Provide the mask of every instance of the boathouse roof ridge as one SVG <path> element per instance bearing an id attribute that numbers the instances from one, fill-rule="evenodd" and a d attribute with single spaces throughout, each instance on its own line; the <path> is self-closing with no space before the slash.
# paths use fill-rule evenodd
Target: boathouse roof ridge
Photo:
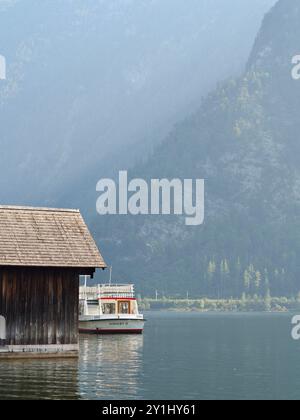
<path id="1" fill-rule="evenodd" d="M 84 221 L 79 210 L 44 208 L 38 207 L 0 206 L 0 266 L 50 267 L 71 268 L 106 268 L 106 265 L 95 242 Z"/>
<path id="2" fill-rule="evenodd" d="M 41 207 L 25 206 L 5 205 L 0 205 L 0 210 L 8 210 L 17 211 L 21 210 L 26 211 L 47 212 L 74 213 L 80 213 L 80 209 L 69 209 L 61 208 Z"/>

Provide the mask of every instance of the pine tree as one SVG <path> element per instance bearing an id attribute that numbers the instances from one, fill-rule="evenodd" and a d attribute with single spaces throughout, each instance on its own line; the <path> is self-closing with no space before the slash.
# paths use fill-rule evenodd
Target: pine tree
<path id="1" fill-rule="evenodd" d="M 272 305 L 272 301 L 270 289 L 268 289 L 265 296 L 265 310 L 268 312 L 272 311 L 271 310 Z"/>
<path id="2" fill-rule="evenodd" d="M 261 273 L 258 270 L 255 275 L 255 288 L 257 292 L 260 290 L 262 279 Z"/>
<path id="3" fill-rule="evenodd" d="M 249 289 L 251 294 L 254 294 L 255 290 L 255 289 L 256 271 L 254 265 L 252 264 L 251 263 L 248 269 L 249 277 Z"/>
<path id="4" fill-rule="evenodd" d="M 248 292 L 249 294 L 251 282 L 251 277 L 249 272 L 247 268 L 244 273 L 244 289 L 246 293 Z"/>
<path id="5" fill-rule="evenodd" d="M 215 261 L 210 261 L 209 263 L 207 273 L 208 271 L 208 276 L 211 278 L 213 278 L 216 271 L 216 265 Z"/>
<path id="6" fill-rule="evenodd" d="M 225 297 L 225 294 L 228 294 L 230 286 L 228 281 L 230 277 L 230 271 L 229 264 L 227 259 L 225 259 L 221 261 L 220 267 L 220 271 L 221 289 L 221 296 L 222 298 Z M 226 293 L 223 292 L 225 291 Z"/>
<path id="7" fill-rule="evenodd" d="M 283 267 L 280 273 L 280 289 L 281 289 L 280 291 L 283 296 L 285 292 L 286 293 L 287 293 L 286 282 L 286 273 L 284 268 Z"/>
<path id="8" fill-rule="evenodd" d="M 267 269 L 265 269 L 264 272 L 264 279 L 263 284 L 264 292 L 265 296 L 267 292 L 270 288 L 269 273 Z"/>
<path id="9" fill-rule="evenodd" d="M 232 294 L 231 274 L 230 267 L 229 263 L 227 259 L 226 258 L 224 261 L 224 270 L 225 284 L 227 295 L 227 296 L 231 296 Z"/>
<path id="10" fill-rule="evenodd" d="M 240 257 L 239 256 L 236 265 L 235 282 L 235 296 L 237 296 L 239 295 L 241 290 L 240 288 L 241 276 L 242 270 L 242 266 Z"/>
<path id="11" fill-rule="evenodd" d="M 230 271 L 229 264 L 227 259 L 226 258 L 223 262 L 223 268 L 224 274 L 228 276 L 230 275 Z"/>
<path id="12" fill-rule="evenodd" d="M 280 271 L 279 269 L 275 269 L 274 272 L 274 282 L 272 283 L 273 287 L 273 289 L 279 296 L 280 292 Z"/>
<path id="13" fill-rule="evenodd" d="M 216 262 L 213 260 L 211 260 L 208 265 L 208 267 L 207 271 L 209 283 L 208 288 L 208 293 L 215 294 L 215 290 L 214 289 L 213 284 L 215 277 L 217 266 L 216 267 Z"/>

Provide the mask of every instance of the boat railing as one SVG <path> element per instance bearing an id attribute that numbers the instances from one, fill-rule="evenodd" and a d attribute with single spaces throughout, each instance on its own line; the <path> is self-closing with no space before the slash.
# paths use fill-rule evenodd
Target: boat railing
<path id="1" fill-rule="evenodd" d="M 80 287 L 80 300 L 95 300 L 109 298 L 122 298 L 126 299 L 127 298 L 131 299 L 135 297 L 134 285 L 130 285 L 114 284 L 115 285 L 107 284 L 103 284 L 90 287 L 86 287 L 84 286 Z"/>

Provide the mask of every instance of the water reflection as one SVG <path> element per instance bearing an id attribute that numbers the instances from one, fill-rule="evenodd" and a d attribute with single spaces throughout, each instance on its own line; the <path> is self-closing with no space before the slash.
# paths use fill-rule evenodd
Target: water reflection
<path id="1" fill-rule="evenodd" d="M 139 385 L 139 378 L 142 372 L 143 344 L 143 336 L 137 335 L 127 336 L 117 335 L 115 336 L 83 336 L 81 340 L 81 351 L 79 380 L 81 397 L 91 399 L 127 399 L 137 398 L 140 392 Z"/>
<path id="2" fill-rule="evenodd" d="M 134 398 L 138 393 L 138 377 L 141 372 L 142 368 L 143 336 L 82 336 L 80 342 L 80 356 L 79 361 L 75 359 L 33 360 L 0 361 L 0 400 L 13 399 L 103 399 Z"/>
<path id="3" fill-rule="evenodd" d="M 78 360 L 74 359 L 67 360 L 61 359 L 53 360 L 32 360 L 0 361 L 0 398 L 5 400 L 14 399 L 79 399 L 78 380 Z"/>
<path id="4" fill-rule="evenodd" d="M 80 340 L 80 359 L 74 360 L 0 361 L 0 399 L 28 398 L 43 399 L 197 399 L 300 399 L 300 367 L 299 360 L 300 342 L 296 342 L 291 339 L 291 314 L 255 314 L 180 314 L 150 313 L 144 336 L 82 336 Z"/>

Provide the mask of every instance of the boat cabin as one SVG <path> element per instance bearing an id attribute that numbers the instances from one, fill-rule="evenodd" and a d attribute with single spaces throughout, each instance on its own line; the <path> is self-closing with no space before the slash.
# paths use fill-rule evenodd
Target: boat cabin
<path id="1" fill-rule="evenodd" d="M 87 286 L 80 287 L 80 315 L 92 316 L 107 315 L 112 315 L 116 316 L 120 315 L 124 316 L 138 315 L 139 313 L 137 301 L 135 297 L 134 285 L 116 285 L 102 284 L 94 287 L 85 287 Z"/>

